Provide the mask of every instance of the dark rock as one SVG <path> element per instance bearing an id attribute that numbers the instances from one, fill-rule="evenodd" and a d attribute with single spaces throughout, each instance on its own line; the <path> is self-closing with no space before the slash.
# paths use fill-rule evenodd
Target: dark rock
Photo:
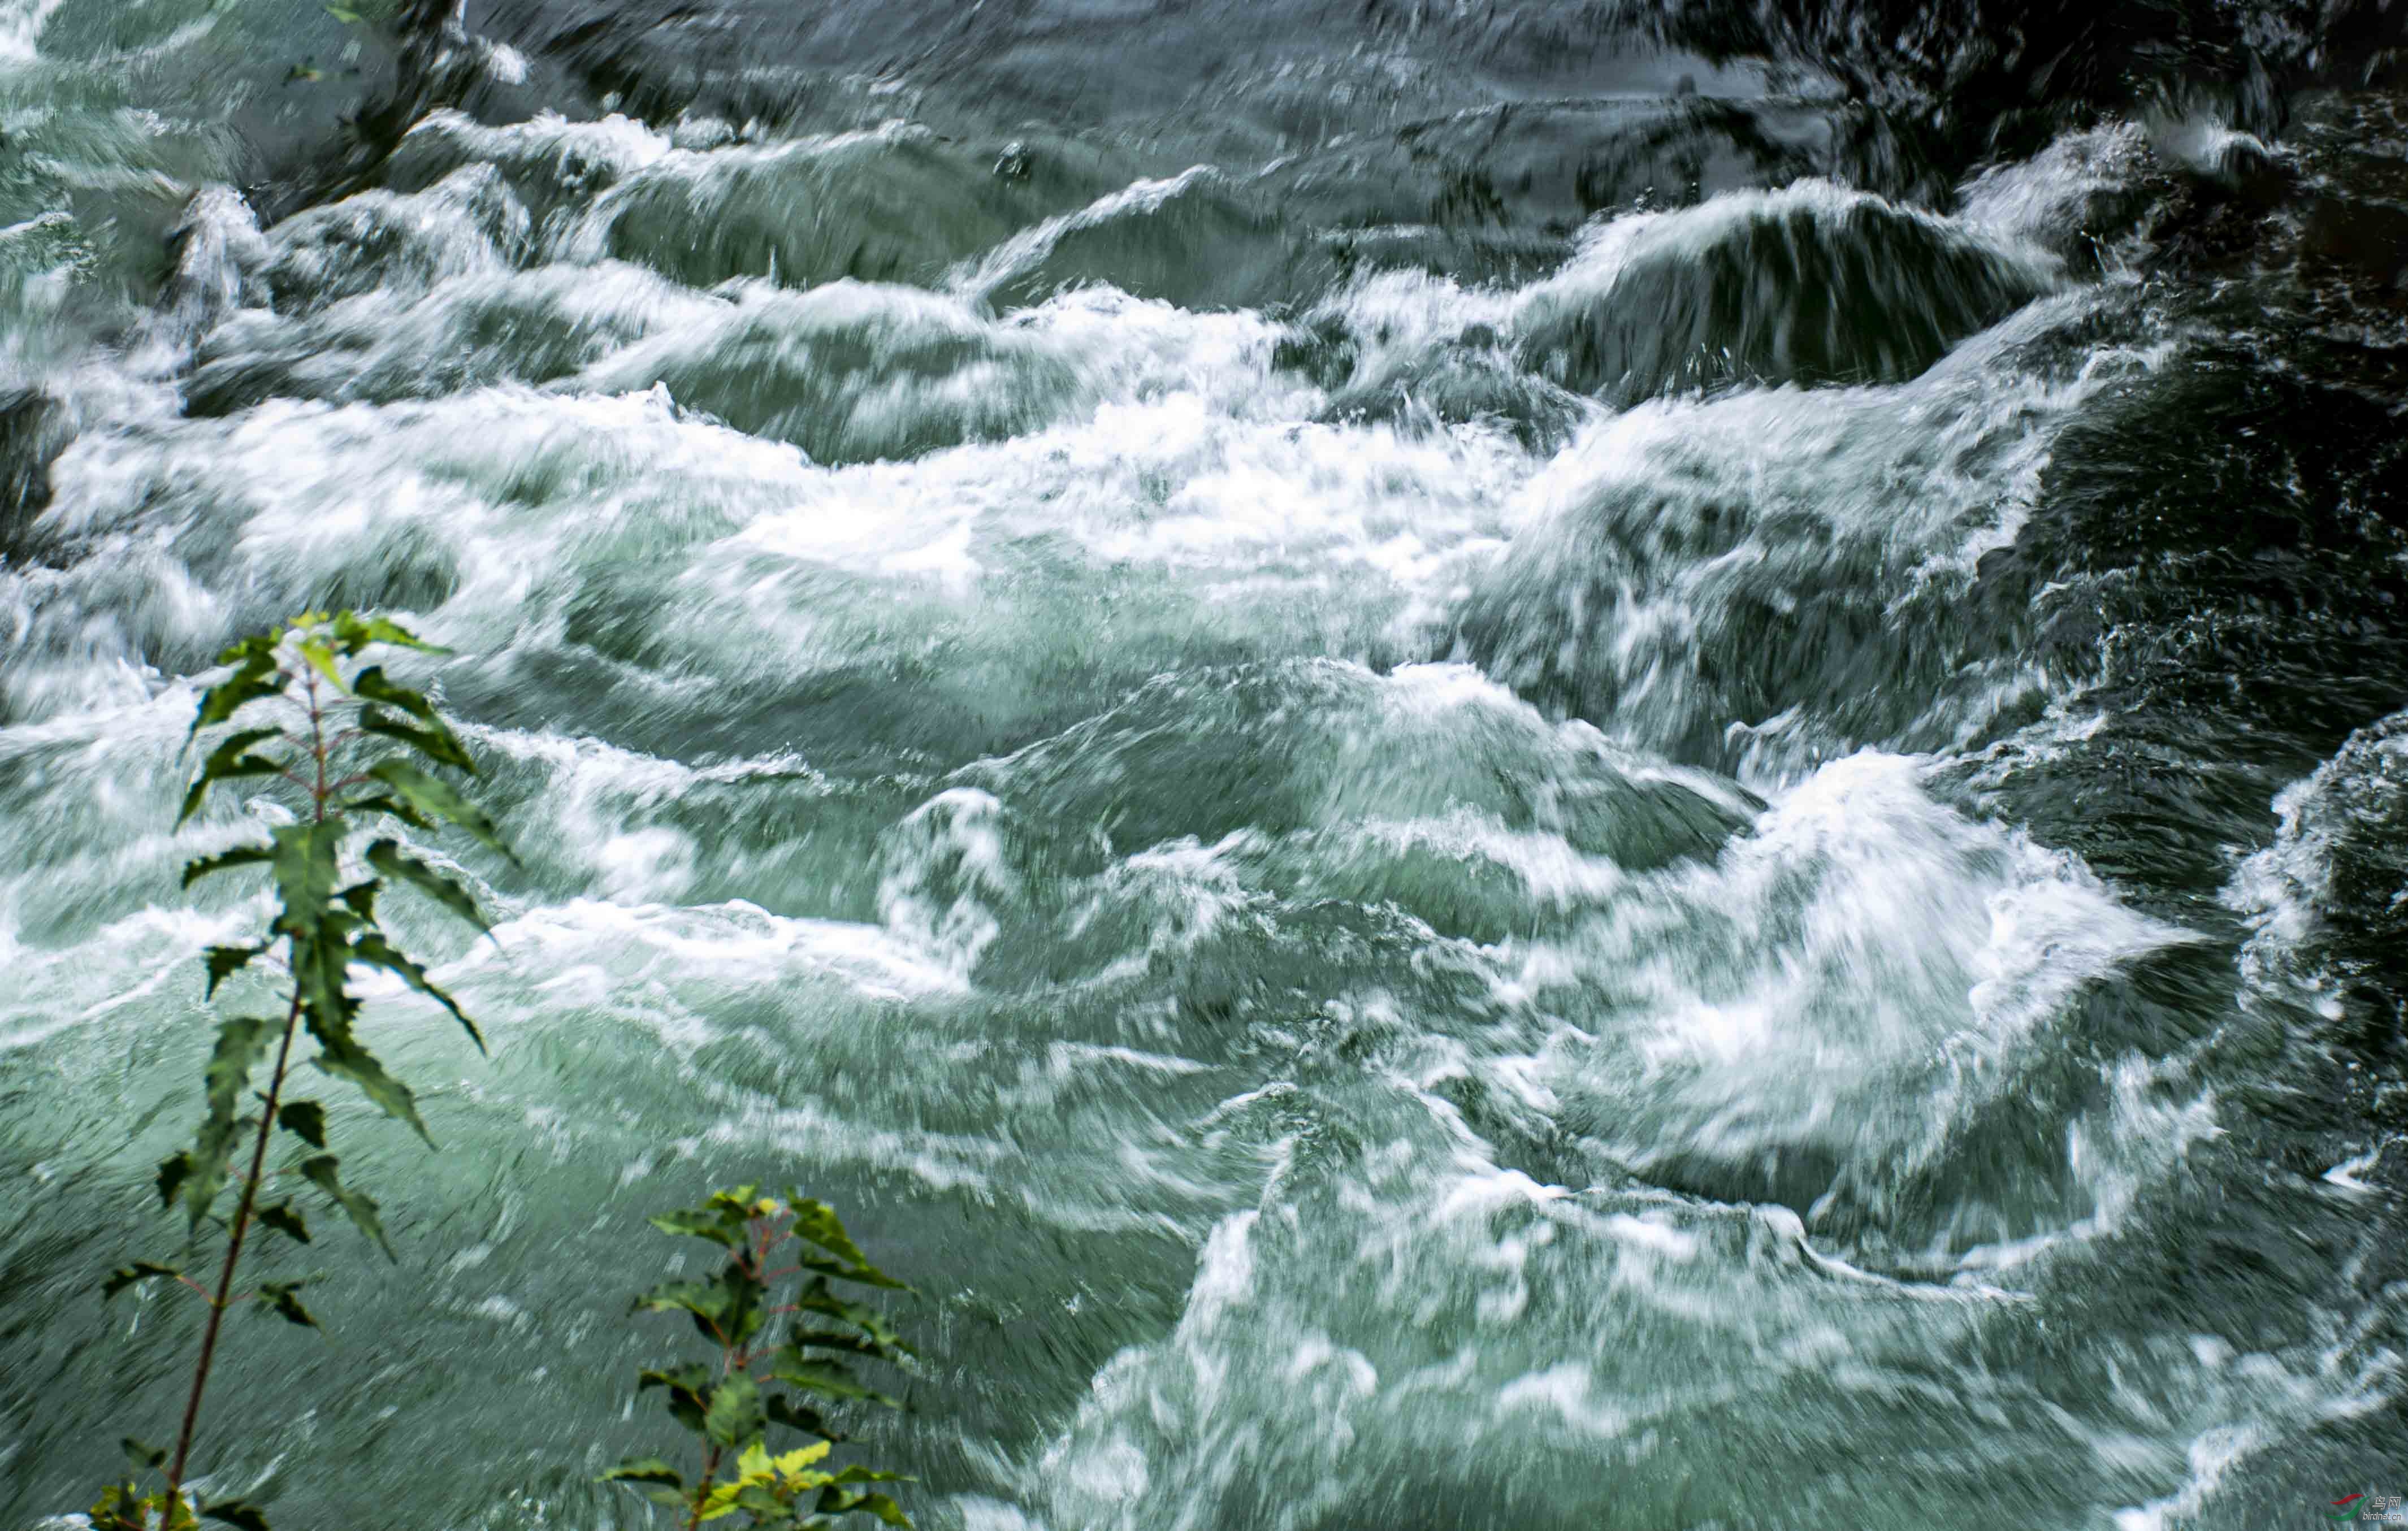
<path id="1" fill-rule="evenodd" d="M 33 520 L 48 506 L 51 494 L 50 468 L 72 439 L 75 432 L 65 406 L 43 393 L 28 390 L 0 396 L 0 555 L 14 555 L 22 546 Z"/>

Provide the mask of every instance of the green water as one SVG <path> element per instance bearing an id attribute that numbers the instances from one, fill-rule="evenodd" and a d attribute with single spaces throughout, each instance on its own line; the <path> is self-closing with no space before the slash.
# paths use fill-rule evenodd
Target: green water
<path id="1" fill-rule="evenodd" d="M 475 89 L 413 104 L 389 156 L 343 123 L 413 69 L 394 34 L 298 5 L 0 0 L 0 1519 L 32 1528 L 88 1503 L 125 1434 L 169 1435 L 196 1317 L 166 1294 L 99 1304 L 101 1272 L 175 1245 L 148 1181 L 195 1113 L 202 948 L 255 925 L 265 895 L 176 887 L 182 860 L 256 832 L 236 793 L 179 836 L 182 731 L 222 645 L 306 606 L 389 608 L 458 653 L 416 668 L 464 722 L 523 870 L 444 841 L 502 922 L 491 945 L 401 920 L 493 1040 L 490 1061 L 395 983 L 370 1013 L 443 1152 L 344 1107 L 350 1166 L 383 1197 L 399 1263 L 337 1236 L 310 1246 L 324 1338 L 234 1329 L 199 1460 L 287 1531 L 666 1525 L 596 1473 L 665 1441 L 631 1392 L 673 1335 L 624 1310 L 673 1252 L 642 1219 L 720 1183 L 802 1181 L 923 1295 L 895 1311 L 924 1353 L 901 1416 L 861 1420 L 864 1453 L 914 1473 L 917 1522 L 940 1531 L 2285 1527 L 2345 1494 L 2408 1492 L 2401 889 L 2408 886 L 2408 458 L 2399 300 L 2382 238 L 2408 194 L 2408 112 L 2381 90 L 2304 97 L 2272 147 L 2295 190 L 2271 209 L 2221 202 L 2201 126 L 2110 116 L 1898 203 L 1732 138 L 1712 151 L 1647 138 L 1700 98 L 1811 122 L 1815 93 L 1658 50 L 1564 50 L 1578 7 L 1495 22 L 1139 5 L 1021 7 L 1015 42 L 863 65 L 918 13 L 830 10 L 805 40 L 643 30 L 605 68 L 571 5 L 471 9 L 448 55 Z"/>

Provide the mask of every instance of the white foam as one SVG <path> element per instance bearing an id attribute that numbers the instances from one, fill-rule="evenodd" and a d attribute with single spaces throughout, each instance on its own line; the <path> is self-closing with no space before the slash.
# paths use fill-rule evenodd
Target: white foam
<path id="1" fill-rule="evenodd" d="M 2015 1057 L 2036 1047 L 2081 986 L 2145 952 L 2193 937 L 2122 908 L 2078 863 L 1995 826 L 1970 823 L 1923 794 L 1916 761 L 1865 753 L 1826 766 L 1787 793 L 1716 862 L 1640 878 L 1562 943 L 1536 942 L 1522 958 L 1521 989 L 1541 1008 L 1568 987 L 1601 987 L 1625 1008 L 1613 1039 L 1559 1033 L 1547 1079 L 1559 1095 L 1592 1098 L 1603 1130 L 1633 1165 L 1690 1153 L 1735 1166 L 1812 1147 L 1840 1156 L 1845 1180 L 1894 1185 L 1934 1160 L 2000 1092 L 2015 1088 Z M 2213 1102 L 2157 1109 L 2139 1079 L 2116 1093 L 2122 1116 L 2069 1149 L 2068 1173 L 2101 1209 L 2123 1204 L 2125 1178 L 2213 1129 Z"/>
<path id="2" fill-rule="evenodd" d="M 2377 1189 L 2358 1178 L 2380 1164 L 2386 1144 L 2379 1144 L 2374 1148 L 2329 1167 L 2320 1178 L 2324 1181 L 2357 1195 L 2373 1194 Z"/>
<path id="3" fill-rule="evenodd" d="M 0 63 L 29 64 L 36 60 L 40 34 L 64 0 L 0 0 Z"/>
<path id="4" fill-rule="evenodd" d="M 2146 171 L 2147 137 L 2138 124 L 2113 122 L 2059 136 L 2031 160 L 1987 167 L 1961 191 L 1957 217 L 1964 223 L 2020 240 L 2046 240 L 2062 237 L 2070 223 L 2079 223 L 2091 197 L 2133 187 Z"/>

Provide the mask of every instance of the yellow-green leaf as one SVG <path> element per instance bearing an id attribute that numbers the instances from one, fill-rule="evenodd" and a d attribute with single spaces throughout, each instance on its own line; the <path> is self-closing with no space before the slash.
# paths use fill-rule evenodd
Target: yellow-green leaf
<path id="1" fill-rule="evenodd" d="M 744 1448 L 738 1457 L 738 1467 L 739 1476 L 744 1479 L 765 1479 L 770 1472 L 770 1462 L 765 1443 L 755 1439 Z"/>
<path id="2" fill-rule="evenodd" d="M 336 664 L 336 656 L 332 648 L 322 637 L 310 637 L 298 646 L 299 654 L 339 694 L 349 694 L 349 688 L 343 680 Z"/>

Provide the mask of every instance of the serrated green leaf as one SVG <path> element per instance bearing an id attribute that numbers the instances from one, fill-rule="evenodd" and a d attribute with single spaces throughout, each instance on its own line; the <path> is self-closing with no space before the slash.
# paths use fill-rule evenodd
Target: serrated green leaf
<path id="1" fill-rule="evenodd" d="M 732 1342 L 740 1338 L 731 1332 L 729 1294 L 722 1284 L 714 1281 L 680 1281 L 659 1284 L 637 1299 L 632 1311 L 683 1311 L 691 1314 L 700 1335 L 718 1343 Z"/>
<path id="2" fill-rule="evenodd" d="M 451 1013 L 481 1052 L 487 1050 L 480 1030 L 447 992 L 434 982 L 422 966 L 391 945 L 380 934 L 371 931 L 361 934 L 351 945 L 352 961 L 389 971 L 402 978 L 407 986 L 432 998 Z"/>
<path id="3" fill-rule="evenodd" d="M 837 1515 L 859 1512 L 870 1513 L 885 1524 L 909 1531 L 911 1523 L 894 1499 L 883 1494 L 845 1489 L 833 1484 L 824 1487 L 813 1511 L 819 1515 Z"/>
<path id="4" fill-rule="evenodd" d="M 294 1295 L 305 1281 L 262 1283 L 255 1297 L 286 1322 L 301 1326 L 319 1327 L 316 1320 Z"/>
<path id="5" fill-rule="evenodd" d="M 305 1160 L 297 1166 L 304 1177 L 321 1188 L 344 1212 L 360 1230 L 380 1247 L 389 1257 L 397 1259 L 380 1224 L 378 1203 L 365 1195 L 348 1188 L 341 1182 L 338 1173 L 339 1160 L 333 1154 L 320 1154 Z"/>
<path id="6" fill-rule="evenodd" d="M 202 878 L 220 872 L 244 866 L 269 863 L 273 858 L 273 849 L 263 846 L 241 846 L 212 855 L 199 858 L 188 864 L 183 870 L 180 886 L 187 889 Z"/>
<path id="7" fill-rule="evenodd" d="M 854 1381 L 847 1369 L 838 1364 L 807 1357 L 795 1346 L 781 1346 L 769 1353 L 763 1378 L 827 1397 L 872 1402 L 889 1408 L 899 1408 L 897 1401 Z"/>
<path id="8" fill-rule="evenodd" d="M 281 905 L 271 930 L 289 941 L 288 957 L 303 1020 L 322 1049 L 340 1064 L 361 1051 L 350 1032 L 358 1003 L 347 988 L 351 935 L 362 923 L 356 910 L 335 902 L 335 888 L 339 873 L 339 846 L 346 827 L 338 818 L 295 825 L 275 831 L 274 869 Z"/>
<path id="9" fill-rule="evenodd" d="M 359 1005 L 347 984 L 351 952 L 347 937 L 356 922 L 346 912 L 338 919 L 325 919 L 317 930 L 291 935 L 288 955 L 305 1023 L 322 1048 L 341 1059 L 366 1055 L 351 1031 Z"/>
<path id="10" fill-rule="evenodd" d="M 680 1210 L 649 1218 L 650 1224 L 666 1234 L 701 1238 L 733 1250 L 744 1247 L 745 1226 L 742 1218 L 710 1209 L 693 1209 Z"/>
<path id="11" fill-rule="evenodd" d="M 182 1188 L 189 1226 L 195 1230 L 207 1217 L 225 1182 L 228 1164 L 243 1123 L 238 1113 L 253 1070 L 282 1028 L 278 1022 L 259 1017 L 236 1017 L 221 1023 L 216 1045 L 205 1068 L 206 1114 L 188 1158 L 188 1176 Z"/>
<path id="12" fill-rule="evenodd" d="M 204 1000 L 213 997 L 215 990 L 228 978 L 265 952 L 267 948 L 263 944 L 241 946 L 212 946 L 204 952 L 208 976 Z"/>
<path id="13" fill-rule="evenodd" d="M 375 923 L 375 904 L 382 885 L 380 880 L 371 879 L 353 884 L 339 891 L 336 896 L 364 923 Z"/>
<path id="14" fill-rule="evenodd" d="M 791 1342 L 800 1347 L 833 1351 L 876 1360 L 895 1361 L 912 1352 L 898 1344 L 882 1343 L 875 1338 L 844 1331 L 797 1328 L 790 1336 Z"/>
<path id="15" fill-rule="evenodd" d="M 252 746 L 264 740 L 282 737 L 282 731 L 275 727 L 241 731 L 222 739 L 208 758 L 188 791 L 175 823 L 179 828 L 202 806 L 208 786 L 217 781 L 252 777 L 280 775 L 284 765 L 265 756 L 247 752 Z"/>
<path id="16" fill-rule="evenodd" d="M 432 727 L 449 732 L 448 727 L 429 699 L 422 692 L 394 684 L 386 678 L 382 665 L 365 667 L 354 680 L 354 692 L 364 700 L 394 708 Z"/>
<path id="17" fill-rule="evenodd" d="M 658 1385 L 667 1393 L 666 1406 L 670 1415 L 683 1427 L 699 1435 L 703 1430 L 710 1392 L 710 1370 L 701 1364 L 689 1364 L 679 1366 L 638 1371 L 638 1394 Z"/>
<path id="18" fill-rule="evenodd" d="M 437 1146 L 415 1107 L 413 1093 L 385 1071 L 380 1064 L 352 1038 L 347 1025 L 323 1034 L 313 1021 L 310 1028 L 321 1049 L 311 1064 L 324 1072 L 349 1081 L 389 1116 L 406 1123 L 432 1147 Z"/>
<path id="19" fill-rule="evenodd" d="M 726 1309 L 721 1321 L 735 1342 L 747 1343 L 762 1330 L 767 1319 L 767 1290 L 765 1282 L 733 1261 L 723 1266 L 713 1278 L 713 1283 L 726 1295 Z"/>
<path id="20" fill-rule="evenodd" d="M 325 1146 L 325 1119 L 322 1107 L 312 1100 L 289 1101 L 279 1108 L 277 1123 L 283 1129 L 295 1135 L 313 1147 L 322 1150 Z"/>
<path id="21" fill-rule="evenodd" d="M 258 1209 L 256 1214 L 262 1224 L 282 1234 L 299 1243 L 307 1244 L 311 1241 L 305 1221 L 299 1212 L 287 1201 Z"/>
<path id="22" fill-rule="evenodd" d="M 323 924 L 340 875 L 339 850 L 347 826 L 339 817 L 289 825 L 273 830 L 269 852 L 281 908 L 274 928 L 284 935 L 307 935 L 316 932 Z"/>
<path id="23" fill-rule="evenodd" d="M 480 808 L 468 801 L 448 783 L 406 761 L 385 760 L 366 773 L 392 789 L 393 793 L 423 815 L 449 821 L 516 865 L 518 859 L 502 839 L 492 819 Z"/>
<path id="24" fill-rule="evenodd" d="M 173 1206 L 182 1188 L 190 1179 L 194 1167 L 190 1153 L 180 1152 L 161 1161 L 154 1181 L 162 1199 L 163 1207 Z"/>
<path id="25" fill-rule="evenodd" d="M 814 1272 L 865 1284 L 907 1291 L 909 1287 L 875 1267 L 850 1237 L 837 1214 L 824 1202 L 801 1197 L 789 1191 L 788 1198 L 793 1209 L 793 1235 L 838 1256 L 837 1263 L 807 1258 L 802 1263 L 804 1267 Z"/>
<path id="26" fill-rule="evenodd" d="M 290 626 L 286 624 L 280 624 L 238 640 L 219 652 L 215 659 L 218 665 L 239 665 L 257 663 L 262 660 L 273 661 L 278 648 Z"/>
<path id="27" fill-rule="evenodd" d="M 624 1461 L 602 1475 L 598 1481 L 618 1481 L 653 1484 L 681 1489 L 684 1486 L 681 1473 L 659 1458 L 642 1458 Z"/>
<path id="28" fill-rule="evenodd" d="M 451 650 L 423 640 L 396 622 L 381 617 L 362 617 L 349 610 L 335 613 L 332 622 L 345 655 L 355 655 L 372 644 L 382 643 L 437 654 L 449 654 Z"/>
<path id="29" fill-rule="evenodd" d="M 438 827 L 436 822 L 390 794 L 380 793 L 341 803 L 340 810 L 347 814 L 387 814 L 419 829 L 432 831 Z"/>
<path id="30" fill-rule="evenodd" d="M 387 838 L 374 841 L 366 853 L 368 864 L 385 877 L 406 883 L 485 934 L 492 930 L 471 894 L 463 883 L 404 851 L 396 840 Z"/>
<path id="31" fill-rule="evenodd" d="M 121 1450 L 136 1470 L 157 1470 L 163 1468 L 167 1459 L 167 1452 L 136 1438 L 127 1437 L 121 1439 Z"/>
<path id="32" fill-rule="evenodd" d="M 795 1514 L 792 1507 L 767 1486 L 757 1483 L 739 1483 L 733 1486 L 732 1509 L 742 1509 L 753 1515 L 755 1526 L 794 1524 Z"/>
<path id="33" fill-rule="evenodd" d="M 891 1358 L 890 1352 L 910 1355 L 916 1352 L 888 1325 L 883 1315 L 874 1308 L 847 1300 L 834 1294 L 825 1277 L 819 1277 L 796 1295 L 796 1306 L 801 1312 L 821 1314 L 855 1325 L 881 1357 Z M 798 1336 L 798 1342 L 833 1344 L 824 1337 L 803 1339 Z"/>
<path id="34" fill-rule="evenodd" d="M 849 1438 L 814 1409 L 779 1394 L 766 1394 L 764 1399 L 765 1414 L 770 1423 L 795 1429 L 835 1442 L 841 1442 Z"/>
<path id="35" fill-rule="evenodd" d="M 698 1393 L 706 1389 L 711 1374 L 709 1367 L 699 1363 L 690 1363 L 670 1367 L 648 1369 L 639 1372 L 638 1392 L 655 1386 L 692 1393 Z"/>
<path id="36" fill-rule="evenodd" d="M 225 1500 L 205 1505 L 201 1509 L 200 1515 L 236 1528 L 236 1531 L 270 1531 L 269 1524 L 263 1510 L 257 1507 L 239 1500 Z"/>
<path id="37" fill-rule="evenodd" d="M 276 654 L 281 630 L 247 638 L 220 653 L 219 663 L 235 666 L 234 674 L 204 694 L 188 735 L 188 741 L 203 729 L 225 722 L 251 701 L 281 694 L 289 680 L 279 669 Z"/>
<path id="38" fill-rule="evenodd" d="M 447 727 L 423 728 L 413 726 L 372 708 L 363 709 L 357 724 L 363 732 L 401 742 L 439 764 L 459 768 L 472 775 L 476 774 L 475 763 Z"/>
<path id="39" fill-rule="evenodd" d="M 180 1277 L 179 1268 L 149 1261 L 136 1261 L 129 1265 L 116 1268 L 99 1285 L 104 1301 L 110 1299 L 131 1285 L 153 1279 Z"/>
<path id="40" fill-rule="evenodd" d="M 724 1446 L 740 1446 L 759 1438 L 767 1429 L 758 1385 L 752 1377 L 738 1370 L 723 1378 L 713 1389 L 704 1421 L 704 1432 L 707 1438 Z"/>

